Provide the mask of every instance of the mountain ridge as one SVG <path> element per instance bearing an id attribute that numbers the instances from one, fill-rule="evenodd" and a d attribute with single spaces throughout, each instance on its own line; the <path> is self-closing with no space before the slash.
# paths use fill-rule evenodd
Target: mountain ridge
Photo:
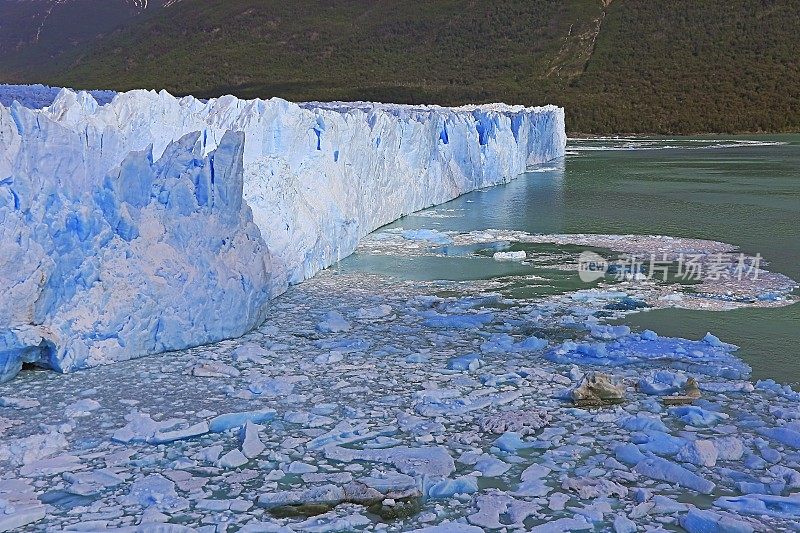
<path id="1" fill-rule="evenodd" d="M 567 108 L 569 132 L 597 133 L 800 132 L 800 0 L 676 0 L 672 2 L 576 0 L 571 2 L 504 0 L 486 4 L 470 0 L 428 2 L 368 0 L 339 0 L 287 3 L 270 0 L 184 0 L 167 8 L 151 9 L 127 19 L 103 34 L 41 62 L 0 59 L 0 81 L 125 90 L 141 87 L 206 97 L 230 93 L 244 98 L 277 96 L 291 100 L 368 100 L 451 105 L 497 101 L 528 105 L 551 103 Z"/>

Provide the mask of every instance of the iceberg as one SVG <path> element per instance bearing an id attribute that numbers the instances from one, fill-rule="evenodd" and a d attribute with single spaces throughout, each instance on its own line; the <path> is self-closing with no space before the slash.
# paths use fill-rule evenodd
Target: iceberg
<path id="1" fill-rule="evenodd" d="M 110 103 L 101 106 L 91 94 L 64 89 L 43 109 L 30 109 L 18 102 L 0 108 L 0 322 L 0 382 L 11 378 L 28 362 L 64 372 L 240 336 L 262 322 L 268 300 L 353 252 L 361 237 L 401 216 L 449 200 L 471 190 L 508 181 L 531 165 L 562 157 L 566 144 L 563 109 L 554 106 L 530 107 L 489 104 L 454 108 L 367 103 L 291 103 L 280 99 L 242 100 L 227 96 L 207 101 L 144 90 L 117 94 Z"/>

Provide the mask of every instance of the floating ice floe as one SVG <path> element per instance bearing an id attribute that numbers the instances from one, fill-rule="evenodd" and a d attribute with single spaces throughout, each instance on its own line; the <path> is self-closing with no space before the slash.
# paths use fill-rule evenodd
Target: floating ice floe
<path id="1" fill-rule="evenodd" d="M 598 366 L 614 366 L 638 364 L 645 362 L 657 362 L 662 365 L 691 372 L 736 379 L 746 378 L 751 373 L 751 368 L 732 354 L 738 348 L 733 345 L 720 342 L 717 338 L 710 334 L 700 341 L 693 341 L 677 338 L 659 336 L 650 330 L 639 334 L 624 334 L 609 342 L 589 341 L 581 342 L 567 341 L 547 352 L 545 357 L 552 361 L 562 363 L 576 363 Z"/>
<path id="2" fill-rule="evenodd" d="M 525 251 L 510 251 L 506 252 L 500 251 L 494 253 L 492 257 L 496 260 L 501 261 L 515 261 L 522 260 L 526 259 L 527 255 Z"/>

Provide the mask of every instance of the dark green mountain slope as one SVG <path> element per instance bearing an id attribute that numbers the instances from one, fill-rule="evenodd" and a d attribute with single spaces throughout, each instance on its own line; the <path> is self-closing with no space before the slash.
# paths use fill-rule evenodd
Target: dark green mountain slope
<path id="1" fill-rule="evenodd" d="M 78 49 L 60 56 L 46 66 L 20 67 L 0 73 L 0 79 L 95 88 L 165 88 L 174 93 L 213 96 L 229 92 L 244 97 L 280 96 L 292 100 L 354 99 L 451 104 L 488 101 L 530 104 L 555 103 L 567 107 L 569 131 L 592 133 L 661 132 L 800 131 L 800 0 L 656 0 L 492 1 L 337 0 L 293 2 L 265 0 L 183 0 L 154 14 L 145 14 Z"/>
<path id="2" fill-rule="evenodd" d="M 11 79 L 20 72 L 35 73 L 47 70 L 49 64 L 61 57 L 72 49 L 100 39 L 117 29 L 132 23 L 135 18 L 138 24 L 141 15 L 152 14 L 170 2 L 170 0 L 0 0 L 0 77 Z"/>

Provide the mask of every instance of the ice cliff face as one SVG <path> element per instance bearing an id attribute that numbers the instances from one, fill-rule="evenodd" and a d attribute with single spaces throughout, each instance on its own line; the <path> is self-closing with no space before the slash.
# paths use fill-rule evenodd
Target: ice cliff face
<path id="1" fill-rule="evenodd" d="M 279 99 L 243 101 L 229 96 L 205 102 L 189 97 L 178 99 L 164 92 L 134 91 L 118 95 L 111 103 L 100 107 L 89 94 L 64 91 L 44 110 L 28 110 L 18 104 L 0 108 L 0 320 L 0 380 L 13 376 L 25 360 L 64 371 L 238 336 L 259 323 L 267 300 L 352 252 L 362 236 L 400 216 L 509 179 L 523 172 L 527 166 L 562 156 L 566 144 L 562 108 L 530 108 L 495 105 L 442 108 L 359 103 L 290 103 Z"/>
<path id="2" fill-rule="evenodd" d="M 400 216 L 442 202 L 472 190 L 504 181 L 524 172 L 527 165 L 563 156 L 565 141 L 562 110 L 554 107 L 528 108 L 497 105 L 458 108 L 418 107 L 362 103 L 294 104 L 279 99 L 246 101 L 227 96 L 205 103 L 190 97 L 178 99 L 165 92 L 134 91 L 120 95 L 109 105 L 99 107 L 87 95 L 65 92 L 42 114 L 103 144 L 103 159 L 115 165 L 130 150 L 142 150 L 151 142 L 157 155 L 168 143 L 190 131 L 201 131 L 204 150 L 212 149 L 227 130 L 244 131 L 246 138 L 244 157 L 244 196 L 276 261 L 273 292 L 281 292 L 288 283 L 298 283 L 353 251 L 359 238 Z"/>
<path id="3" fill-rule="evenodd" d="M 62 371 L 214 341 L 242 334 L 260 322 L 269 296 L 269 254 L 249 209 L 241 200 L 243 133 L 226 133 L 215 150 L 203 157 L 198 133 L 191 133 L 168 145 L 158 161 L 153 161 L 151 150 L 129 152 L 118 167 L 106 170 L 96 157 L 98 148 L 80 134 L 21 107 L 12 109 L 0 108 L 0 141 L 3 149 L 0 170 L 0 287 L 0 380 L 14 376 L 23 362 L 34 362 Z"/>

